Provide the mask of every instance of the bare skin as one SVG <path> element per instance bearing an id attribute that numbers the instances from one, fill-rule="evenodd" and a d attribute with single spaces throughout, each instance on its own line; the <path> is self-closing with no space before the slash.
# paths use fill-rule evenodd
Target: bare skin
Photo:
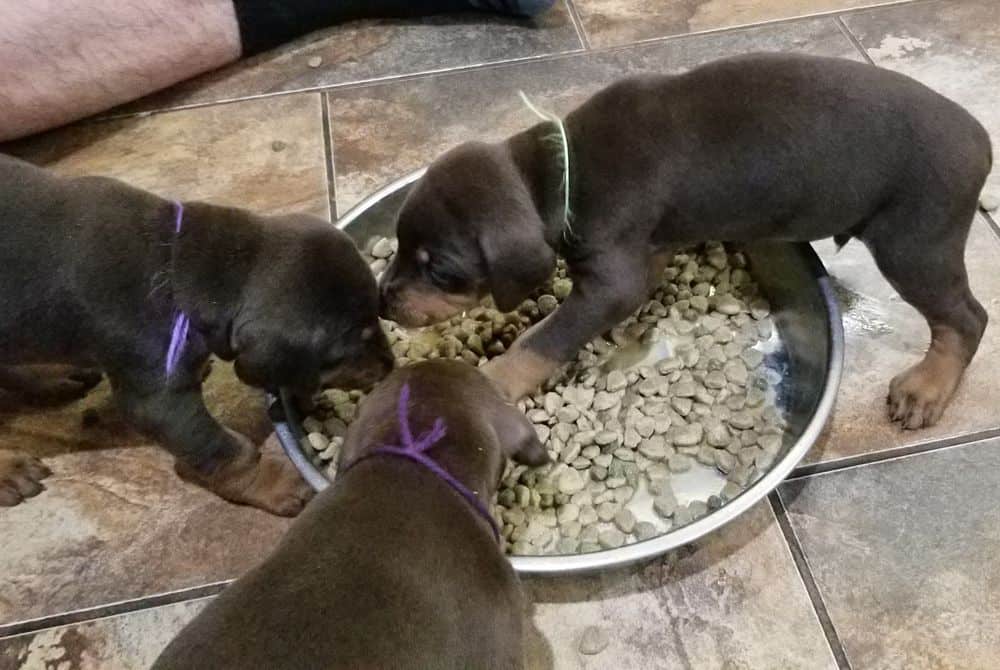
<path id="1" fill-rule="evenodd" d="M 0 105 L 5 111 L 0 117 L 0 141 L 15 139 L 100 112 L 237 60 L 241 52 L 241 43 L 232 0 L 127 0 L 112 3 L 101 0 L 25 0 L 0 3 Z"/>

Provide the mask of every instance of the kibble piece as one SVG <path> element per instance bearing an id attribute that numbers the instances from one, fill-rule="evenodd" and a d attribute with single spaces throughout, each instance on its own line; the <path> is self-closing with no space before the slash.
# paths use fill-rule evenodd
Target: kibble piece
<path id="1" fill-rule="evenodd" d="M 606 391 L 601 391 L 594 397 L 592 406 L 595 411 L 604 411 L 609 410 L 619 405 L 620 400 L 617 395 Z"/>
<path id="2" fill-rule="evenodd" d="M 704 501 L 696 500 L 689 503 L 688 509 L 694 519 L 700 518 L 706 515 L 709 509 L 708 504 Z"/>
<path id="3" fill-rule="evenodd" d="M 671 455 L 668 459 L 668 466 L 673 473 L 681 473 L 690 470 L 693 465 L 693 460 L 690 456 L 678 453 Z"/>
<path id="4" fill-rule="evenodd" d="M 575 521 L 579 518 L 580 510 L 579 506 L 569 503 L 561 506 L 558 511 L 557 514 L 558 521 L 560 525 Z"/>
<path id="5" fill-rule="evenodd" d="M 724 500 L 728 501 L 733 499 L 739 495 L 742 491 L 742 487 L 731 481 L 727 481 L 720 494 L 720 497 Z"/>
<path id="6" fill-rule="evenodd" d="M 371 250 L 371 255 L 375 258 L 386 259 L 392 256 L 393 250 L 391 241 L 387 238 L 382 237 L 377 240 Z"/>
<path id="7" fill-rule="evenodd" d="M 659 532 L 654 524 L 649 522 L 639 522 L 635 524 L 634 533 L 638 541 L 644 541 L 658 536 Z"/>
<path id="8" fill-rule="evenodd" d="M 537 305 L 539 313 L 544 316 L 552 313 L 558 306 L 558 301 L 556 297 L 552 295 L 545 294 L 540 296 L 537 301 Z"/>
<path id="9" fill-rule="evenodd" d="M 626 485 L 618 488 L 613 491 L 613 500 L 618 504 L 623 505 L 631 501 L 634 496 L 635 491 L 634 487 L 630 485 Z"/>
<path id="10" fill-rule="evenodd" d="M 602 521 L 608 522 L 612 520 L 617 512 L 618 506 L 610 502 L 601 502 L 596 509 L 598 518 Z"/>
<path id="11" fill-rule="evenodd" d="M 740 360 L 736 359 L 732 359 L 727 362 L 723 368 L 723 372 L 727 381 L 734 383 L 740 386 L 745 386 L 748 379 L 748 372 L 744 363 Z"/>
<path id="12" fill-rule="evenodd" d="M 703 436 L 703 426 L 699 423 L 693 423 L 679 428 L 674 435 L 673 440 L 674 444 L 681 447 L 698 445 L 701 441 Z"/>
<path id="13" fill-rule="evenodd" d="M 606 379 L 606 392 L 613 393 L 624 390 L 628 384 L 628 381 L 625 374 L 619 370 L 614 370 L 609 372 Z"/>
<path id="14" fill-rule="evenodd" d="M 743 308 L 740 302 L 730 295 L 723 295 L 716 300 L 715 309 L 720 313 L 727 315 L 735 315 L 740 313 Z"/>
<path id="15" fill-rule="evenodd" d="M 732 436 L 729 430 L 720 422 L 715 421 L 710 425 L 705 434 L 705 439 L 708 445 L 718 448 L 725 448 L 732 440 Z"/>
<path id="16" fill-rule="evenodd" d="M 582 475 L 576 469 L 568 469 L 559 476 L 558 483 L 558 492 L 570 495 L 582 490 L 585 486 L 586 482 Z"/>
<path id="17" fill-rule="evenodd" d="M 758 437 L 758 443 L 764 452 L 774 455 L 778 453 L 780 450 L 782 442 L 781 436 L 777 435 L 762 435 Z"/>
<path id="18" fill-rule="evenodd" d="M 619 443 L 621 439 L 621 436 L 613 430 L 603 430 L 595 435 L 594 440 L 595 443 L 600 446 L 606 446 Z"/>
<path id="19" fill-rule="evenodd" d="M 609 528 L 599 533 L 598 541 L 601 546 L 607 549 L 611 549 L 620 547 L 624 544 L 625 538 L 624 534 L 616 528 Z"/>
<path id="20" fill-rule="evenodd" d="M 653 503 L 654 511 L 660 516 L 664 518 L 672 517 L 678 508 L 678 503 L 672 491 L 668 489 L 662 492 L 655 498 Z"/>
<path id="21" fill-rule="evenodd" d="M 588 626 L 582 633 L 578 647 L 581 654 L 588 655 L 595 655 L 599 654 L 607 648 L 610 643 L 610 639 L 603 629 L 596 626 Z"/>
<path id="22" fill-rule="evenodd" d="M 556 552 L 561 555 L 568 555 L 576 553 L 579 547 L 579 543 L 578 539 L 569 537 L 563 537 L 558 540 L 556 547 Z"/>
<path id="23" fill-rule="evenodd" d="M 599 517 L 595 508 L 591 505 L 581 506 L 578 519 L 581 524 L 585 529 L 593 525 L 598 521 Z"/>
<path id="24" fill-rule="evenodd" d="M 685 526 L 693 521 L 693 514 L 688 506 L 678 507 L 678 508 L 674 514 L 673 521 L 674 526 L 679 527 Z"/>
<path id="25" fill-rule="evenodd" d="M 636 519 L 634 514 L 628 509 L 621 509 L 616 514 L 614 518 L 614 523 L 622 533 L 629 534 L 633 532 L 636 524 Z"/>
<path id="26" fill-rule="evenodd" d="M 663 460 L 667 455 L 667 450 L 664 438 L 660 435 L 656 435 L 641 442 L 638 449 L 640 454 L 652 460 Z"/>
<path id="27" fill-rule="evenodd" d="M 616 449 L 613 453 L 614 457 L 622 461 L 629 462 L 634 462 L 635 458 L 635 453 L 632 449 L 625 447 Z"/>
<path id="28" fill-rule="evenodd" d="M 317 451 L 324 451 L 329 445 L 329 441 L 323 433 L 315 432 L 310 432 L 307 436 L 307 441 L 312 448 Z"/>

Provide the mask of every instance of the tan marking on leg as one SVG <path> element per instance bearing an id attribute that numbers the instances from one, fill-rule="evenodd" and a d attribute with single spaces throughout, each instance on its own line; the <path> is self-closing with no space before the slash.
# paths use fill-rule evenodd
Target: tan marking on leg
<path id="1" fill-rule="evenodd" d="M 178 462 L 176 470 L 182 477 L 207 488 L 226 500 L 259 508 L 276 515 L 290 517 L 296 516 L 315 493 L 301 477 L 284 453 L 276 436 L 272 434 L 259 449 L 244 436 L 227 429 L 239 444 L 240 450 L 235 456 L 208 475 L 194 471 L 191 467 Z"/>
<path id="2" fill-rule="evenodd" d="M 899 422 L 905 429 L 916 429 L 933 425 L 939 420 L 952 397 L 968 364 L 970 356 L 964 349 L 960 335 L 954 330 L 946 326 L 933 327 L 931 346 L 922 361 L 894 378 L 890 384 L 888 400 L 890 419 Z"/>
<path id="3" fill-rule="evenodd" d="M 515 342 L 507 353 L 493 359 L 481 369 L 508 400 L 515 401 L 533 392 L 559 369 L 560 362 L 549 359 L 521 346 Z"/>

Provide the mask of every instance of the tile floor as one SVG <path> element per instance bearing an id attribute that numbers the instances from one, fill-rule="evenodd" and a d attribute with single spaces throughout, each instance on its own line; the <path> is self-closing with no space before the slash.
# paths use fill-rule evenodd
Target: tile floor
<path id="1" fill-rule="evenodd" d="M 308 211 L 327 218 L 344 212 L 367 194 L 466 138 L 496 139 L 534 122 L 515 95 L 521 89 L 552 110 L 565 111 L 608 81 L 630 73 L 679 71 L 723 55 L 763 50 L 796 51 L 866 60 L 914 76 L 966 105 L 1000 138 L 1000 27 L 995 0 L 563 0 L 546 18 L 530 22 L 463 16 L 408 22 L 366 22 L 338 27 L 82 123 L 0 148 L 63 173 L 113 175 L 165 195 L 242 204 L 265 212 Z M 882 419 L 885 385 L 893 373 L 917 359 L 926 343 L 926 326 L 880 277 L 863 248 L 853 243 L 837 255 L 829 244 L 818 245 L 843 301 L 847 339 L 846 368 L 834 420 L 804 466 L 765 503 L 710 537 L 645 566 L 583 579 L 528 579 L 538 633 L 531 642 L 531 668 L 857 669 L 987 669 L 1000 665 L 1000 422 L 993 371 L 1000 362 L 1000 330 L 991 328 L 958 396 L 939 426 L 919 433 L 900 433 Z M 0 448 L 17 445 L 43 457 L 55 472 L 44 495 L 0 514 L 0 669 L 106 670 L 145 668 L 171 636 L 217 591 L 267 554 L 288 522 L 230 505 L 179 481 L 159 449 L 120 426 L 103 387 L 76 405 L 53 411 L 24 413 L 0 396 Z M 1000 234 L 995 219 L 979 214 L 967 253 L 973 288 L 994 320 L 1000 322 Z M 222 365 L 210 379 L 209 402 L 225 421 L 259 437 L 267 433 L 261 398 L 244 389 Z M 590 623 L 607 628 L 612 644 L 598 656 L 582 657 L 576 647 L 581 629 Z M 79 418 L 85 408 L 97 408 L 102 422 L 84 429 Z M 1000 169 L 987 187 L 1000 194 Z"/>

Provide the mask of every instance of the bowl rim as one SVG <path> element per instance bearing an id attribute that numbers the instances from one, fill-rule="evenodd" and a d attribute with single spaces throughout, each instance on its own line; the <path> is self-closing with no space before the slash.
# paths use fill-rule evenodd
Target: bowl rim
<path id="1" fill-rule="evenodd" d="M 768 496 L 795 468 L 820 436 L 834 407 L 843 372 L 844 358 L 844 334 L 840 310 L 826 267 L 808 243 L 795 243 L 815 280 L 825 308 L 829 337 L 825 383 L 814 411 L 798 438 L 781 459 L 776 461 L 770 470 L 748 488 L 718 509 L 687 525 L 650 539 L 616 548 L 581 554 L 534 556 L 507 556 L 517 573 L 540 575 L 562 575 L 586 573 L 611 568 L 619 568 L 652 559 L 691 542 L 727 524 Z M 328 487 L 331 483 L 301 449 L 294 426 L 302 426 L 288 394 L 283 390 L 276 395 L 269 394 L 267 400 L 275 431 L 284 450 L 304 479 L 318 492 Z M 426 172 L 424 168 L 392 182 L 359 202 L 334 224 L 342 230 L 380 201 L 417 180 Z"/>

